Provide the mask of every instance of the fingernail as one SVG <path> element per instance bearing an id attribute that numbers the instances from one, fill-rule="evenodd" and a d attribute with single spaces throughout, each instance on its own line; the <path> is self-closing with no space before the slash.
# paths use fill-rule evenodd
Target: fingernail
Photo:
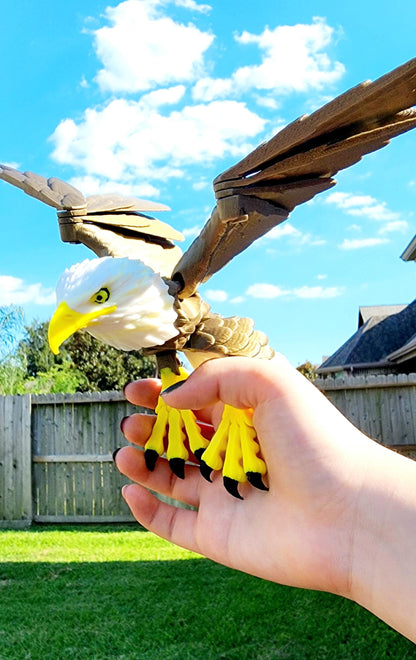
<path id="1" fill-rule="evenodd" d="M 179 388 L 185 382 L 187 381 L 183 380 L 182 380 L 172 385 L 161 391 L 161 396 L 163 396 L 166 394 L 168 394 Z"/>
<path id="2" fill-rule="evenodd" d="M 127 490 L 131 485 L 132 484 L 127 484 L 122 487 L 121 492 L 122 495 L 125 499 L 125 495 Z"/>
<path id="3" fill-rule="evenodd" d="M 120 429 L 123 434 L 124 434 L 124 432 L 123 427 L 125 423 L 129 416 L 125 416 L 120 422 Z"/>
<path id="4" fill-rule="evenodd" d="M 116 462 L 116 456 L 119 451 L 120 451 L 121 447 L 117 447 L 119 448 L 116 448 L 112 454 L 112 457 L 115 464 Z"/>
<path id="5" fill-rule="evenodd" d="M 125 384 L 122 390 L 124 396 L 126 397 L 126 391 L 125 393 L 126 388 L 130 385 L 132 381 L 129 381 L 129 382 Z"/>

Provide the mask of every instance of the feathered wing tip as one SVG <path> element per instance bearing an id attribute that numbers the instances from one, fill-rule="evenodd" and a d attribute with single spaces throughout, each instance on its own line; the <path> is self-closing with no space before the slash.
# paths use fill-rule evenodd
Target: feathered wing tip
<path id="1" fill-rule="evenodd" d="M 168 206 L 160 203 L 114 193 L 93 195 L 85 197 L 83 193 L 70 184 L 56 177 L 47 178 L 29 171 L 21 172 L 4 164 L 0 164 L 0 178 L 9 183 L 21 189 L 27 194 L 60 211 L 73 211 L 74 215 L 81 216 L 91 214 L 122 213 L 141 213 L 170 210 Z M 130 226 L 135 227 L 135 222 L 132 218 Z M 170 228 L 175 237 L 178 232 Z"/>
<path id="2" fill-rule="evenodd" d="M 107 194 L 86 196 L 70 184 L 55 177 L 48 178 L 29 172 L 21 172 L 9 166 L 0 164 L 0 179 L 20 188 L 27 194 L 58 210 L 58 218 L 61 238 L 64 242 L 75 243 L 83 243 L 100 257 L 107 256 L 137 258 L 154 267 L 165 275 L 170 275 L 181 254 L 181 250 L 172 242 L 184 240 L 182 234 L 167 224 L 148 215 L 148 213 L 169 210 L 169 207 L 159 203 L 118 194 Z"/>
<path id="3" fill-rule="evenodd" d="M 337 172 L 354 164 L 366 154 L 385 146 L 390 139 L 416 127 L 416 110 L 411 108 L 416 104 L 416 58 L 373 82 L 365 82 L 344 93 L 311 115 L 299 118 L 256 149 L 238 163 L 217 177 L 214 182 L 217 205 L 201 234 L 185 253 L 175 269 L 174 275 L 182 284 L 182 297 L 192 295 L 199 283 L 204 282 L 256 239 L 284 220 L 295 207 L 334 185 L 333 177 Z"/>
<path id="4" fill-rule="evenodd" d="M 21 189 L 27 194 L 58 210 L 72 209 L 73 210 L 85 210 L 86 206 L 86 200 L 83 194 L 71 185 L 55 177 L 47 178 L 28 171 L 24 172 L 19 171 L 6 165 L 0 164 L 0 178 L 9 183 Z"/>
<path id="5" fill-rule="evenodd" d="M 246 157 L 215 179 L 214 188 L 218 199 L 238 192 L 257 196 L 258 187 L 263 198 L 292 210 L 297 204 L 292 185 L 287 196 L 279 184 L 285 184 L 307 177 L 329 177 L 358 161 L 364 155 L 385 146 L 390 139 L 416 126 L 416 111 L 411 109 L 416 103 L 416 57 L 373 82 L 366 81 L 342 94 L 309 116 L 305 115 L 294 121 L 268 141 L 258 147 Z M 264 182 L 266 190 L 261 191 Z"/>

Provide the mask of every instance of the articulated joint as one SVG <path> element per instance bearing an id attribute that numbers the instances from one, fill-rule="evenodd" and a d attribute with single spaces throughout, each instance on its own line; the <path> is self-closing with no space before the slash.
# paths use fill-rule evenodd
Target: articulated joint
<path id="1" fill-rule="evenodd" d="M 63 242 L 76 243 L 81 243 L 77 236 L 77 230 L 79 226 L 83 224 L 86 213 L 86 209 L 72 209 L 58 212 L 58 220 L 61 239 Z"/>

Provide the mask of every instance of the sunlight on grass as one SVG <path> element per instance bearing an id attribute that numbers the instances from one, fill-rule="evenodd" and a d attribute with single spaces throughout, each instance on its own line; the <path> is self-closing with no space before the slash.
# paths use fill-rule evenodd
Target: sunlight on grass
<path id="1" fill-rule="evenodd" d="M 413 645 L 357 605 L 329 594 L 284 587 L 231 570 L 176 547 L 135 526 L 97 526 L 34 527 L 26 531 L 0 531 L 0 660 L 54 660 L 70 657 L 80 660 L 250 660 L 272 660 L 276 658 L 324 660 L 362 658 L 380 659 L 390 657 L 403 659 L 415 657 Z"/>
<path id="2" fill-rule="evenodd" d="M 22 531 L 5 530 L 0 532 L 0 561 L 15 562 L 99 562 L 122 561 L 155 561 L 160 560 L 171 561 L 199 557 L 195 554 L 177 547 L 142 529 L 137 526 L 110 527 L 104 526 L 72 527 L 62 525 L 58 527 L 37 527 Z"/>

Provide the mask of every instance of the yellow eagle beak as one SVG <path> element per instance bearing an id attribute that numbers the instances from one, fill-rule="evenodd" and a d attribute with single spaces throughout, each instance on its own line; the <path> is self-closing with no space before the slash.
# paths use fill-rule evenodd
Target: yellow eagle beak
<path id="1" fill-rule="evenodd" d="M 77 331 L 88 326 L 101 316 L 113 313 L 116 309 L 115 305 L 110 307 L 100 308 L 93 312 L 83 314 L 71 309 L 65 302 L 61 302 L 57 308 L 49 324 L 48 333 L 48 339 L 50 348 L 55 355 L 59 353 L 59 348 L 64 341 Z"/>

